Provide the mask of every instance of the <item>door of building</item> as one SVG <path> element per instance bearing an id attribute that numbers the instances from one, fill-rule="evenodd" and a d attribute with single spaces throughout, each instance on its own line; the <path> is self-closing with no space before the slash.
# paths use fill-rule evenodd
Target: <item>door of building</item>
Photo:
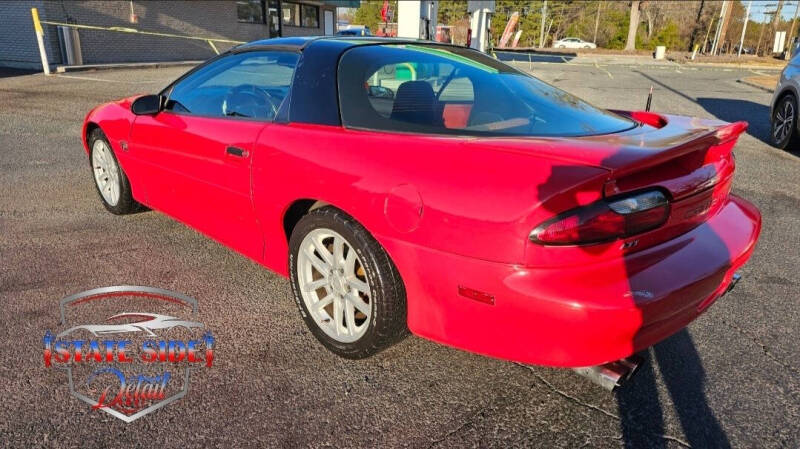
<path id="1" fill-rule="evenodd" d="M 334 16 L 333 11 L 325 10 L 324 13 L 324 25 L 325 35 L 334 35 Z"/>
<path id="2" fill-rule="evenodd" d="M 280 4 L 278 0 L 269 0 L 267 3 L 268 6 L 267 11 L 267 22 L 269 29 L 269 38 L 281 37 L 281 30 L 280 9 Z"/>

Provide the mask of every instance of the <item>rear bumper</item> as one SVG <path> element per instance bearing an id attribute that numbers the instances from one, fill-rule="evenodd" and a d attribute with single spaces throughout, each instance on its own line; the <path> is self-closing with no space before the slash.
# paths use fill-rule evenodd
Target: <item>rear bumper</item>
<path id="1" fill-rule="evenodd" d="M 379 239 L 394 260 L 405 282 L 408 298 L 408 324 L 411 331 L 420 336 L 458 348 L 494 357 L 532 364 L 568 367 L 591 366 L 623 358 L 663 340 L 686 326 L 726 292 L 735 272 L 751 255 L 760 231 L 762 217 L 753 205 L 732 195 L 716 216 L 689 232 L 664 243 L 616 260 L 548 269 L 534 268 L 490 262 L 433 250 L 390 239 Z M 460 286 L 487 293 L 493 297 L 493 305 L 459 295 Z"/>

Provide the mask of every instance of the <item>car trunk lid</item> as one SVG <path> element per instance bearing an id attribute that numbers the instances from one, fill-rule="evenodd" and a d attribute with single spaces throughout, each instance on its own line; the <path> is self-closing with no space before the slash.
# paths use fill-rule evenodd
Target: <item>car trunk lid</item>
<path id="1" fill-rule="evenodd" d="M 660 190 L 669 200 L 669 214 L 662 226 L 625 239 L 619 252 L 635 252 L 664 241 L 686 232 L 714 216 L 725 205 L 730 192 L 735 163 L 732 150 L 740 134 L 747 129 L 747 122 L 726 123 L 720 121 L 654 114 L 649 112 L 620 112 L 639 124 L 620 133 L 564 139 L 539 138 L 533 139 L 510 138 L 494 139 L 490 146 L 503 151 L 527 152 L 572 164 L 600 167 L 608 170 L 608 175 L 597 196 L 597 200 L 611 202 L 649 190 Z M 563 197 L 575 196 L 570 191 L 551 198 L 540 198 L 543 202 L 540 211 L 531 218 L 536 222 L 542 220 L 545 214 L 558 214 L 570 208 L 585 205 L 563 201 Z M 612 244 L 613 248 L 620 248 L 620 244 Z"/>
<path id="2" fill-rule="evenodd" d="M 632 113 L 633 118 L 643 118 L 648 121 L 660 120 L 662 126 L 643 125 L 638 132 L 631 132 L 618 136 L 618 147 L 616 152 L 606 155 L 600 164 L 611 171 L 610 178 L 605 184 L 603 195 L 607 198 L 623 196 L 629 193 L 649 189 L 659 189 L 668 193 L 670 200 L 670 213 L 668 221 L 657 232 L 662 240 L 685 232 L 710 218 L 722 207 L 730 192 L 735 166 L 735 159 L 732 150 L 740 134 L 747 129 L 747 122 L 730 123 L 682 117 L 666 117 L 648 113 Z"/>

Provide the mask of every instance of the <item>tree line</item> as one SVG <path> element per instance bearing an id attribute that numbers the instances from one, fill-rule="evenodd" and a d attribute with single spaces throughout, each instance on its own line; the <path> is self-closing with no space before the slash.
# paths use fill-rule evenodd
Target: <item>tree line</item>
<path id="1" fill-rule="evenodd" d="M 517 29 L 522 31 L 518 47 L 536 48 L 552 46 L 553 42 L 565 37 L 577 37 L 603 48 L 633 50 L 651 50 L 661 45 L 672 51 L 692 51 L 696 45 L 701 53 L 710 51 L 718 28 L 722 22 L 718 46 L 721 54 L 737 52 L 746 13 L 746 1 L 732 0 L 720 18 L 723 2 L 719 0 L 667 1 L 644 0 L 640 1 L 582 0 L 545 1 L 541 0 L 497 0 L 495 13 L 491 20 L 490 39 L 492 47 L 497 45 L 509 18 L 516 11 L 520 16 Z M 743 47 L 747 53 L 771 54 L 774 31 L 787 31 L 787 38 L 798 35 L 792 19 L 784 20 L 778 10 L 777 14 L 765 15 L 762 23 L 754 21 L 752 15 L 746 29 Z M 451 26 L 454 44 L 466 44 L 466 31 L 469 25 L 466 1 L 444 0 L 439 2 L 438 24 Z M 368 25 L 373 31 L 380 28 L 382 0 L 363 0 L 353 16 L 353 24 Z M 784 0 L 776 0 L 772 11 L 787 6 L 793 14 L 797 2 L 783 4 Z M 392 0 L 390 6 L 396 17 L 397 1 Z"/>

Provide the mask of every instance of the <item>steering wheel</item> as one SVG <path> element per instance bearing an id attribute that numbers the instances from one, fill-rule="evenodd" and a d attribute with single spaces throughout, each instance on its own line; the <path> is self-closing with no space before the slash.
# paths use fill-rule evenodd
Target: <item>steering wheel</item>
<path id="1" fill-rule="evenodd" d="M 531 113 L 528 118 L 529 122 L 528 131 L 529 134 L 535 134 L 536 132 L 537 123 L 539 120 L 536 113 Z"/>
<path id="2" fill-rule="evenodd" d="M 245 84 L 236 87 L 228 93 L 223 104 L 223 114 L 227 116 L 235 116 L 273 119 L 277 114 L 279 103 L 273 96 L 264 90 L 254 85 L 249 84 Z"/>

